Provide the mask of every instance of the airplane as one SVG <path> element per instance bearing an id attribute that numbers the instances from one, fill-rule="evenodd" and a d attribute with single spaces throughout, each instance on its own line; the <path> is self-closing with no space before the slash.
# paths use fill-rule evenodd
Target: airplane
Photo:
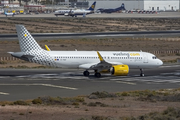
<path id="1" fill-rule="evenodd" d="M 90 9 L 80 9 L 74 10 L 70 9 L 66 10 L 59 10 L 55 11 L 55 15 L 54 13 L 55 16 L 62 15 L 68 16 L 77 17 L 77 15 L 82 15 L 87 14 L 85 15 L 94 13 L 94 9 L 95 9 L 96 2 L 95 2 L 88 8 Z"/>
<path id="2" fill-rule="evenodd" d="M 0 14 L 3 14 L 4 12 L 4 10 L 2 8 L 0 11 Z"/>
<path id="3" fill-rule="evenodd" d="M 98 12 L 105 13 L 109 13 L 116 12 L 122 10 L 126 10 L 123 2 L 122 5 L 120 7 L 113 9 L 107 9 L 101 8 L 96 11 Z"/>
<path id="4" fill-rule="evenodd" d="M 142 13 L 143 14 L 144 13 L 149 14 L 153 14 L 157 12 L 158 11 L 150 10 L 138 10 L 138 13 Z"/>
<path id="5" fill-rule="evenodd" d="M 15 13 L 10 12 L 12 13 L 7 13 L 5 10 L 4 14 L 7 16 L 5 17 L 10 16 L 14 17 Z"/>
<path id="6" fill-rule="evenodd" d="M 46 46 L 47 50 L 42 49 L 31 35 L 23 25 L 16 25 L 16 29 L 19 41 L 21 52 L 7 52 L 9 53 L 14 57 L 27 61 L 53 67 L 62 68 L 77 68 L 86 69 L 83 73 L 84 76 L 89 76 L 90 72 L 88 71 L 93 70 L 95 74 L 94 73 L 95 77 L 101 77 L 101 73 L 110 73 L 115 76 L 127 76 L 129 72 L 129 69 L 140 69 L 140 76 L 144 76 L 143 68 L 144 69 L 149 68 L 153 68 L 161 66 L 164 63 L 154 55 L 150 53 L 146 52 L 138 51 L 76 51 L 78 50 L 72 51 L 53 51 L 49 49 L 46 44 Z"/>

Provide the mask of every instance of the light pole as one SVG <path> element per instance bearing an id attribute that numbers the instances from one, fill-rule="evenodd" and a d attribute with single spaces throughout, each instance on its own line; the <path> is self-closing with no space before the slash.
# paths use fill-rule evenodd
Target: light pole
<path id="1" fill-rule="evenodd" d="M 52 13 L 53 11 L 53 0 L 52 1 Z"/>

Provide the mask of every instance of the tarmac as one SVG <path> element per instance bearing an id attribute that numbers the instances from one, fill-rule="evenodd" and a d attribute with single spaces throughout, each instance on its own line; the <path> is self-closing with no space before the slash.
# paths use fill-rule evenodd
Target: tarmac
<path id="1" fill-rule="evenodd" d="M 152 90 L 165 89 L 169 89 L 176 88 L 180 87 L 180 65 L 178 64 L 168 65 L 164 65 L 157 69 L 144 69 L 145 77 L 139 77 L 140 72 L 139 69 L 131 69 L 128 76 L 113 76 L 109 74 L 102 74 L 102 78 L 95 78 L 92 72 L 88 78 L 82 75 L 83 70 L 73 69 L 0 69 L 0 101 L 10 101 L 21 100 L 34 99 L 41 96 L 64 97 L 72 97 L 82 95 L 88 95 L 92 93 L 97 91 L 118 92 L 138 90 L 143 90 L 147 89 Z"/>
<path id="2" fill-rule="evenodd" d="M 159 12 L 156 14 L 147 14 L 131 13 L 110 13 L 112 14 L 102 13 L 103 14 L 98 13 L 86 15 L 86 18 L 180 18 L 180 12 Z M 75 17 L 66 16 L 62 15 L 57 17 L 53 13 L 47 14 L 43 13 L 41 14 L 31 14 L 33 15 L 27 14 L 19 14 L 14 16 L 14 17 L 23 18 L 73 18 Z M 0 14 L 0 18 L 11 18 L 13 16 L 8 16 L 6 17 L 4 14 Z M 83 15 L 80 15 L 76 18 L 83 18 Z"/>

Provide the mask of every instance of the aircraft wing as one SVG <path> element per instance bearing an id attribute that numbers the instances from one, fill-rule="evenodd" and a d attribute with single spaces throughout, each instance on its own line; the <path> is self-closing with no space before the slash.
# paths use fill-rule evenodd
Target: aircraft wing
<path id="1" fill-rule="evenodd" d="M 79 66 L 79 68 L 83 68 L 89 70 L 97 70 L 98 72 L 105 71 L 109 70 L 113 65 L 119 65 L 123 63 L 117 62 L 106 62 L 100 54 L 98 51 L 97 53 L 99 57 L 100 62 L 98 63 L 93 63 L 83 64 Z"/>

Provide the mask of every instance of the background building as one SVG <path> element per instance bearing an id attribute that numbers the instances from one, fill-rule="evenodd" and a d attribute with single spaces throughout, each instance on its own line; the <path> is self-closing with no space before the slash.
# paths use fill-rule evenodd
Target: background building
<path id="1" fill-rule="evenodd" d="M 126 10 L 138 10 L 136 9 L 143 10 L 141 9 L 146 10 L 152 10 L 169 11 L 175 11 L 179 10 L 180 6 L 180 0 L 112 0 L 114 1 L 110 0 L 96 0 L 97 4 L 96 2 L 96 9 L 103 8 L 113 8 L 120 7 L 123 2 L 125 5 Z M 93 0 L 87 0 L 87 3 L 88 1 L 90 6 L 94 1 L 95 0 Z M 78 0 L 80 1 L 82 0 Z"/>
<path id="2" fill-rule="evenodd" d="M 9 7 L 19 7 L 19 1 L 17 0 L 1 0 L 0 2 L 0 6 Z"/>
<path id="3" fill-rule="evenodd" d="M 53 5 L 58 5 L 58 7 L 62 7 L 79 8 L 87 8 L 95 1 L 96 1 L 96 5 L 95 9 L 104 8 L 115 8 L 120 7 L 123 2 L 125 5 L 126 10 L 148 10 L 167 11 L 179 11 L 180 9 L 180 0 L 0 0 L 0 6 L 3 6 L 16 7 L 20 5 L 40 5 L 42 4 L 48 6 L 48 5 L 55 6 Z M 18 2 L 21 1 L 21 3 Z"/>

